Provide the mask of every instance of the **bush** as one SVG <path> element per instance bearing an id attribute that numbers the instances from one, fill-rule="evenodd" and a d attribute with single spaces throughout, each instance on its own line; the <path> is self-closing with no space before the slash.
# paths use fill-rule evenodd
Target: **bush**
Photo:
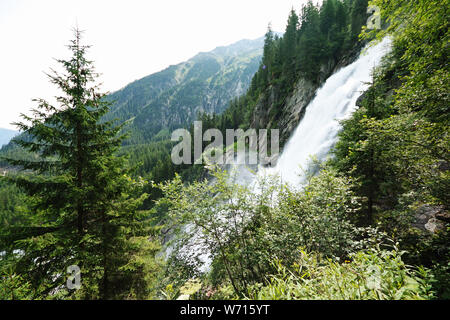
<path id="1" fill-rule="evenodd" d="M 317 255 L 310 255 L 302 250 L 300 259 L 294 266 L 296 271 L 291 271 L 278 261 L 274 261 L 278 271 L 275 275 L 270 276 L 268 285 L 257 284 L 250 288 L 248 298 L 261 300 L 268 299 L 317 299 L 340 300 L 392 300 L 415 299 L 430 299 L 435 296 L 431 289 L 432 278 L 428 270 L 421 268 L 414 270 L 404 264 L 401 258 L 402 253 L 395 249 L 391 251 L 375 249 L 365 251 L 361 251 L 351 255 L 351 259 L 340 263 L 328 259 L 322 262 Z"/>
<path id="2" fill-rule="evenodd" d="M 351 216 L 360 206 L 358 198 L 354 196 L 351 190 L 352 184 L 351 180 L 338 176 L 334 171 L 325 168 L 318 176 L 311 178 L 309 185 L 301 191 L 282 184 L 277 177 L 267 177 L 259 180 L 257 186 L 247 187 L 231 182 L 230 176 L 220 171 L 213 172 L 215 180 L 210 183 L 206 181 L 185 185 L 178 176 L 174 181 L 157 186 L 163 190 L 165 197 L 159 201 L 159 208 L 168 210 L 168 216 L 172 218 L 173 228 L 179 227 L 180 233 L 168 264 L 168 282 L 177 286 L 181 285 L 191 278 L 200 276 L 206 271 L 201 261 L 207 252 L 212 262 L 209 267 L 208 283 L 214 288 L 220 287 L 226 280 L 230 283 L 236 294 L 242 297 L 252 283 L 264 282 L 265 277 L 276 270 L 270 261 L 280 259 L 287 265 L 291 265 L 299 256 L 298 248 L 302 247 L 321 254 L 326 257 L 338 257 L 343 259 L 363 246 L 361 230 L 367 234 L 367 230 L 355 227 L 351 222 Z"/>

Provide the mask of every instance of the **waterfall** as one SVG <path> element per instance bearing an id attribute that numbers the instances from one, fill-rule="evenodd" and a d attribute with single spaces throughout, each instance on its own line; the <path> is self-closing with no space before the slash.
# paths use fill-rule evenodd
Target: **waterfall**
<path id="1" fill-rule="evenodd" d="M 351 64 L 341 69 L 326 80 L 323 86 L 316 91 L 316 96 L 307 107 L 303 118 L 300 122 L 288 141 L 274 168 L 260 169 L 258 175 L 271 174 L 279 174 L 282 180 L 292 185 L 297 186 L 305 180 L 303 169 L 307 169 L 312 155 L 319 160 L 323 160 L 337 141 L 337 135 L 340 129 L 339 121 L 350 117 L 356 107 L 357 98 L 369 87 L 367 83 L 371 81 L 371 75 L 373 68 L 379 65 L 383 56 L 389 51 L 391 41 L 386 37 L 379 43 L 364 50 L 359 58 Z"/>
<path id="2" fill-rule="evenodd" d="M 229 166 L 233 173 L 230 177 L 234 183 L 248 185 L 254 192 L 258 192 L 257 183 L 257 178 L 268 174 L 273 175 L 278 174 L 283 181 L 297 187 L 304 181 L 305 176 L 302 170 L 308 168 L 311 156 L 315 156 L 319 160 L 323 160 L 336 142 L 340 128 L 339 120 L 348 118 L 356 108 L 356 100 L 368 88 L 368 84 L 371 80 L 371 75 L 373 68 L 379 65 L 383 56 L 389 51 L 391 41 L 386 38 L 379 43 L 364 50 L 360 57 L 353 63 L 341 69 L 326 80 L 323 86 L 317 90 L 315 97 L 307 107 L 303 118 L 300 122 L 288 141 L 275 167 L 269 168 L 260 167 L 256 174 L 245 165 L 237 164 Z M 189 257 L 195 253 L 202 252 L 199 256 L 202 265 L 199 270 L 203 272 L 209 270 L 211 258 L 206 247 L 197 234 L 193 234 L 189 244 L 181 250 L 180 254 Z M 186 226 L 187 231 L 193 226 Z M 172 248 L 166 251 L 170 253 Z"/>

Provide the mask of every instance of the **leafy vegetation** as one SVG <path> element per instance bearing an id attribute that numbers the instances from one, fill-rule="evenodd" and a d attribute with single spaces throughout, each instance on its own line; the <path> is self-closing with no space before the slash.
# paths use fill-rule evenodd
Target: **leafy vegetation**
<path id="1" fill-rule="evenodd" d="M 340 263 L 329 260 L 321 261 L 303 251 L 300 260 L 295 264 L 293 272 L 277 262 L 277 274 L 269 277 L 269 283 L 264 286 L 255 286 L 249 290 L 249 298 L 259 300 L 272 299 L 270 300 L 282 299 L 286 300 L 297 299 L 354 300 L 427 300 L 433 298 L 432 285 L 432 277 L 427 270 L 420 268 L 416 270 L 407 267 L 401 259 L 401 253 L 396 250 L 387 251 L 387 250 L 374 249 L 366 251 L 361 251 L 351 255 L 350 260 Z"/>
<path id="2" fill-rule="evenodd" d="M 216 76 L 221 63 L 207 54 L 201 54 L 194 59 L 208 61 L 199 69 L 188 65 L 183 69 L 171 68 L 116 94 L 121 105 L 108 115 L 110 104 L 93 84 L 94 72 L 77 35 L 70 47 L 74 56 L 69 60 L 60 60 L 67 74 L 50 76 L 51 81 L 63 91 L 57 108 L 40 99 L 29 125 L 19 124 L 26 134 L 16 141 L 23 149 L 4 148 L 2 166 L 13 166 L 0 181 L 0 299 L 175 299 L 182 295 L 198 299 L 448 299 L 450 282 L 449 221 L 449 141 L 448 8 L 436 0 L 407 1 L 403 0 L 325 0 L 320 7 L 308 1 L 299 14 L 291 10 L 283 37 L 269 29 L 265 37 L 262 60 L 246 94 L 232 101 L 222 114 L 199 113 L 204 129 L 269 128 L 278 126 L 285 115 L 286 101 L 299 81 L 308 81 L 316 88 L 328 77 L 336 64 L 350 61 L 366 40 L 388 36 L 393 39 L 392 51 L 373 75 L 370 87 L 361 97 L 351 118 L 343 122 L 331 161 L 320 164 L 319 174 L 309 176 L 304 186 L 284 185 L 277 176 L 262 177 L 255 185 L 247 186 L 237 183 L 239 173 L 218 168 L 208 172 L 201 166 L 175 166 L 170 159 L 170 125 L 151 128 L 145 132 L 132 127 L 132 138 L 125 143 L 121 133 L 127 126 L 115 126 L 111 119 L 117 116 L 143 127 L 146 117 L 132 118 L 145 113 L 146 97 L 152 96 L 152 107 L 162 111 L 165 100 L 179 96 L 183 104 L 196 105 L 200 101 L 191 88 L 208 86 L 198 79 L 207 78 L 211 86 L 218 86 L 237 80 Z M 70 265 L 80 265 L 83 277 L 81 290 L 71 291 L 64 286 L 68 276 L 63 271 Z M 382 30 L 365 29 L 368 3 L 381 8 Z M 175 91 L 170 84 L 174 78 L 191 79 Z M 427 216 L 427 224 L 417 223 L 421 216 Z M 217 54 L 234 49 L 218 48 Z"/>
<path id="3" fill-rule="evenodd" d="M 448 221 L 449 191 L 449 173 L 448 169 L 450 145 L 449 134 L 449 78 L 446 54 L 449 34 L 448 29 L 448 9 L 437 1 L 372 1 L 380 8 L 388 26 L 377 34 L 380 38 L 388 34 L 393 38 L 393 50 L 383 65 L 374 75 L 371 87 L 363 96 L 360 107 L 349 120 L 343 122 L 343 128 L 336 148 L 334 165 L 340 172 L 359 181 L 354 191 L 365 200 L 360 216 L 360 224 L 377 224 L 399 242 L 409 252 L 404 257 L 407 262 L 437 268 L 440 275 L 442 268 L 448 268 L 450 254 L 447 247 L 442 245 L 448 238 L 448 225 L 436 233 L 420 232 L 412 226 L 422 208 L 433 208 L 442 210 L 442 221 Z M 448 297 L 448 291 L 443 295 Z M 370 35 L 373 31 L 365 33 Z"/>
<path id="4" fill-rule="evenodd" d="M 255 190 L 229 181 L 229 176 L 226 172 L 214 171 L 214 183 L 210 183 L 206 180 L 184 186 L 179 176 L 170 182 L 158 185 L 166 196 L 158 201 L 159 207 L 167 210 L 174 228 L 189 225 L 189 232 L 181 232 L 182 239 L 177 239 L 173 265 L 169 267 L 168 276 L 175 276 L 179 278 L 181 273 L 192 278 L 201 267 L 203 250 L 188 249 L 198 244 L 192 243 L 192 238 L 196 236 L 214 261 L 210 277 L 214 285 L 228 279 L 237 295 L 242 295 L 253 282 L 263 282 L 265 275 L 274 270 L 269 261 L 278 258 L 292 265 L 298 255 L 298 247 L 301 246 L 329 257 L 344 257 L 360 244 L 357 239 L 362 230 L 355 228 L 351 222 L 351 215 L 358 206 L 358 201 L 351 193 L 348 183 L 325 169 L 319 177 L 312 178 L 312 182 L 304 192 L 292 190 L 272 177 L 261 181 Z M 183 269 L 183 261 L 185 272 L 180 272 L 179 268 Z M 190 252 L 183 255 L 178 252 Z"/>

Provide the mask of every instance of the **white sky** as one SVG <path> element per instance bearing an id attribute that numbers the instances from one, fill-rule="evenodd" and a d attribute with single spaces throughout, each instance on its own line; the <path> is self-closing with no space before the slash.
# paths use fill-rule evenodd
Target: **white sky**
<path id="1" fill-rule="evenodd" d="M 199 52 L 209 51 L 218 46 L 227 45 L 242 39 L 255 39 L 265 34 L 269 21 L 275 31 L 284 31 L 289 12 L 292 7 L 298 12 L 305 0 L 162 0 L 155 1 L 119 0 L 0 0 L 0 127 L 5 128 L 16 129 L 11 122 L 20 120 L 19 113 L 27 113 L 30 108 L 36 106 L 30 99 L 35 98 L 51 99 L 57 92 L 44 73 L 57 66 L 53 58 L 65 58 L 68 54 L 66 46 L 73 35 L 71 29 L 77 24 L 85 31 L 83 43 L 93 45 L 87 57 L 95 62 L 96 70 L 102 74 L 100 80 L 103 84 L 103 91 L 114 91 L 137 79 L 161 70 L 171 65 L 187 60 Z"/>

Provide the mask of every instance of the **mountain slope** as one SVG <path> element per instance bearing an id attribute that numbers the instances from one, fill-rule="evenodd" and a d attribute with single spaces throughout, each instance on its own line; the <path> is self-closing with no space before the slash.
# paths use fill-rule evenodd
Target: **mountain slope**
<path id="1" fill-rule="evenodd" d="M 108 119 L 116 118 L 122 121 L 129 120 L 131 132 L 130 144 L 145 143 L 155 138 L 155 136 L 167 136 L 169 131 L 189 124 L 194 121 L 199 112 L 220 113 L 227 107 L 230 100 L 245 93 L 254 74 L 258 69 L 262 54 L 264 39 L 260 38 L 255 40 L 242 40 L 229 46 L 219 47 L 210 52 L 200 53 L 189 60 L 180 64 L 171 66 L 164 70 L 136 81 L 109 96 L 114 103 L 109 114 Z"/>
<path id="2" fill-rule="evenodd" d="M 13 130 L 6 129 L 0 128 L 0 147 L 6 144 L 8 144 L 11 139 L 18 134 L 18 132 Z"/>
<path id="3" fill-rule="evenodd" d="M 170 156 L 170 132 L 176 128 L 188 126 L 195 120 L 198 112 L 220 113 L 227 108 L 230 100 L 245 93 L 253 76 L 260 64 L 264 39 L 260 38 L 255 40 L 242 40 L 228 46 L 219 47 L 210 52 L 200 53 L 189 60 L 180 64 L 171 66 L 160 72 L 147 76 L 128 85 L 122 89 L 107 96 L 109 100 L 113 102 L 109 113 L 105 116 L 105 120 L 119 119 L 119 122 L 127 121 L 126 130 L 130 133 L 130 137 L 125 142 L 122 152 L 130 154 L 132 164 L 142 163 L 139 167 L 139 174 L 144 175 L 153 170 L 158 163 L 166 165 L 166 157 Z M 27 156 L 20 147 L 14 144 L 9 144 L 0 150 L 1 155 L 14 158 L 22 158 Z M 8 166 L 6 161 L 0 160 L 0 166 Z M 172 177 L 169 173 L 163 177 Z"/>

